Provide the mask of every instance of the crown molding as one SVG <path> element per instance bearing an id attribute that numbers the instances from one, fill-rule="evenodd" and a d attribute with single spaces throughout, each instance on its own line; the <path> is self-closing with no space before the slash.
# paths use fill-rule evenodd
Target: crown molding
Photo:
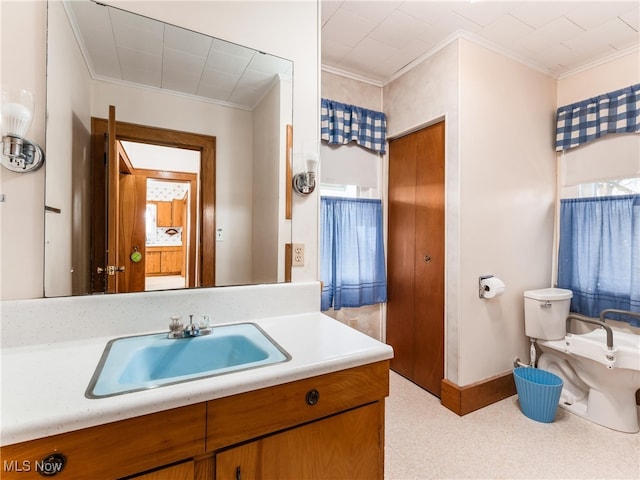
<path id="1" fill-rule="evenodd" d="M 322 71 L 340 76 L 367 84 L 377 87 L 381 88 L 386 84 L 378 80 L 372 79 L 368 77 L 356 74 L 337 68 L 322 64 L 321 65 L 321 69 Z"/>
<path id="2" fill-rule="evenodd" d="M 599 59 L 587 63 L 574 68 L 555 77 L 559 80 L 564 79 L 615 60 L 634 53 L 640 53 L 640 45 L 627 48 L 605 56 Z"/>
<path id="3" fill-rule="evenodd" d="M 383 81 L 375 80 L 336 68 L 322 65 L 322 70 L 331 73 L 379 87 L 383 87 L 410 71 L 423 62 L 451 44 L 458 40 L 463 39 L 522 64 L 534 70 L 558 80 L 566 78 L 607 63 L 630 54 L 640 52 L 640 46 L 633 46 L 576 67 L 560 74 L 555 74 L 545 67 L 477 35 L 463 30 L 458 30 L 412 61 L 397 71 L 387 80 Z"/>

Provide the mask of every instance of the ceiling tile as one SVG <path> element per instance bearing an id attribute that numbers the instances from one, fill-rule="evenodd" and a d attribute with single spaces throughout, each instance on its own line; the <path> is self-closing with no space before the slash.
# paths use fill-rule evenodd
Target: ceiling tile
<path id="1" fill-rule="evenodd" d="M 247 67 L 252 57 L 241 56 L 241 57 L 221 51 L 212 51 L 206 62 L 206 68 L 211 69 L 221 70 L 240 75 Z"/>
<path id="2" fill-rule="evenodd" d="M 126 12 L 115 9 L 110 9 L 113 31 L 116 43 L 120 47 L 125 47 L 130 49 L 148 53 L 154 55 L 161 55 L 162 51 L 164 30 L 163 24 L 157 21 L 144 17 L 135 15 L 131 15 Z"/>
<path id="3" fill-rule="evenodd" d="M 123 66 L 122 71 L 122 79 L 128 82 L 137 83 L 158 88 L 161 88 L 161 73 L 159 72 L 135 68 L 137 67 L 129 65 L 127 66 Z"/>
<path id="4" fill-rule="evenodd" d="M 534 51 L 545 50 L 570 38 L 572 38 L 585 31 L 565 17 L 560 17 L 547 24 L 522 38 L 519 43 L 526 48 Z"/>
<path id="5" fill-rule="evenodd" d="M 637 39 L 638 33 L 621 20 L 618 17 L 597 27 L 582 33 L 563 42 L 566 46 L 575 51 L 600 53 L 607 50 L 608 45 L 619 50 L 627 47 Z M 606 42 L 602 41 L 606 38 Z"/>
<path id="6" fill-rule="evenodd" d="M 341 8 L 357 15 L 372 21 L 377 24 L 382 22 L 405 2 L 399 1 L 385 1 L 361 2 L 355 1 L 357 2 L 344 2 L 341 6 Z"/>
<path id="7" fill-rule="evenodd" d="M 458 6 L 462 6 L 467 2 L 460 2 L 452 1 L 448 2 L 440 1 L 427 1 L 423 2 L 419 1 L 408 1 L 400 6 L 400 10 L 411 15 L 420 20 L 432 25 L 452 14 L 452 9 Z"/>
<path id="8" fill-rule="evenodd" d="M 327 34 L 331 36 L 335 42 L 354 47 L 376 27 L 376 23 L 372 21 L 343 9 L 339 9 L 325 25 L 323 28 Z"/>
<path id="9" fill-rule="evenodd" d="M 342 0 L 337 1 L 329 0 L 323 0 L 321 3 L 321 21 L 323 26 L 337 10 L 343 2 Z"/>
<path id="10" fill-rule="evenodd" d="M 533 28 L 540 28 L 562 16 L 567 12 L 578 6 L 582 2 L 560 1 L 533 1 L 515 2 L 510 5 L 510 14 Z"/>
<path id="11" fill-rule="evenodd" d="M 409 41 L 418 37 L 421 32 L 428 28 L 427 24 L 401 11 L 395 10 L 369 34 L 368 37 L 390 46 L 397 48 L 401 48 Z"/>
<path id="12" fill-rule="evenodd" d="M 597 27 L 608 21 L 611 18 L 623 14 L 632 10 L 639 5 L 637 1 L 626 2 L 612 1 L 593 3 L 587 9 L 582 5 L 577 6 L 564 14 L 566 17 L 584 29 L 587 30 Z"/>
<path id="13" fill-rule="evenodd" d="M 289 60 L 259 52 L 257 52 L 252 59 L 248 66 L 248 70 L 253 71 L 262 72 L 272 77 L 278 74 L 285 75 L 290 75 L 292 72 L 292 62 Z"/>
<path id="14" fill-rule="evenodd" d="M 162 88 L 188 94 L 195 95 L 197 92 L 199 83 L 201 79 L 201 72 L 190 72 L 185 70 L 163 69 L 162 76 Z"/>
<path id="15" fill-rule="evenodd" d="M 432 38 L 436 38 L 442 41 L 452 36 L 455 32 L 462 31 L 466 31 L 472 33 L 478 33 L 483 27 L 476 23 L 454 12 L 448 12 L 438 17 L 437 21 L 429 26 L 420 37 L 422 40 L 428 41 Z"/>
<path id="16" fill-rule="evenodd" d="M 625 13 L 619 15 L 619 18 L 636 31 L 640 31 L 640 7 L 635 7 L 635 8 Z"/>
<path id="17" fill-rule="evenodd" d="M 494 22 L 509 12 L 510 6 L 508 2 L 470 2 L 459 4 L 453 8 L 454 11 L 469 20 L 481 26 L 485 27 Z"/>
<path id="18" fill-rule="evenodd" d="M 213 39 L 208 36 L 188 30 L 170 25 L 166 25 L 164 35 L 164 47 L 168 48 L 196 56 L 205 57 L 208 55 Z"/>
<path id="19" fill-rule="evenodd" d="M 346 55 L 352 48 L 343 44 L 338 43 L 326 38 L 323 32 L 322 39 L 322 62 L 323 64 L 335 67 Z"/>
<path id="20" fill-rule="evenodd" d="M 479 32 L 479 35 L 498 44 L 513 44 L 517 43 L 519 39 L 534 32 L 534 28 L 530 26 L 518 19 L 510 15 L 505 15 L 500 17 Z"/>
<path id="21" fill-rule="evenodd" d="M 206 58 L 204 57 L 196 56 L 168 48 L 164 49 L 162 68 L 165 70 L 185 71 L 191 73 L 201 74 L 205 67 Z"/>

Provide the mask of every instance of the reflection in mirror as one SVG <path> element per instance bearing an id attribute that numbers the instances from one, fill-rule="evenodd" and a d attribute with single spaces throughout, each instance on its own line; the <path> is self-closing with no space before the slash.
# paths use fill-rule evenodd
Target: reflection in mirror
<path id="1" fill-rule="evenodd" d="M 107 119 L 109 104 L 117 108 L 117 121 L 208 136 L 215 139 L 215 171 L 197 179 L 196 188 L 201 190 L 205 182 L 213 182 L 214 200 L 203 202 L 198 191 L 187 195 L 195 200 L 197 213 L 191 225 L 159 227 L 176 230 L 171 239 L 182 238 L 182 254 L 165 252 L 164 258 L 175 257 L 169 271 L 155 265 L 155 249 L 163 247 L 146 243 L 155 233 L 146 231 L 146 201 L 141 212 L 145 233 L 141 245 L 131 245 L 123 264 L 127 272 L 144 267 L 144 286 L 138 290 L 279 282 L 285 279 L 285 245 L 291 241 L 291 225 L 285 214 L 285 189 L 286 127 L 292 120 L 292 62 L 248 48 L 89 1 L 81 0 L 70 2 L 48 2 L 46 177 L 46 205 L 61 213 L 48 212 L 45 217 L 45 296 L 85 295 L 104 291 L 104 278 L 95 269 L 109 266 L 94 259 L 105 255 L 107 232 L 95 233 L 96 211 L 109 203 L 96 192 L 96 161 L 107 164 L 107 158 L 95 160 L 96 146 L 104 143 L 104 137 L 92 138 L 92 119 Z M 189 263 L 191 249 L 199 259 L 201 250 L 212 249 L 211 264 Z M 180 277 L 183 283 L 157 282 L 165 271 Z M 139 169 L 161 171 L 180 171 L 157 162 Z M 116 138 L 125 142 L 132 139 L 121 137 L 116 129 Z M 160 214 L 156 209 L 156 223 Z"/>

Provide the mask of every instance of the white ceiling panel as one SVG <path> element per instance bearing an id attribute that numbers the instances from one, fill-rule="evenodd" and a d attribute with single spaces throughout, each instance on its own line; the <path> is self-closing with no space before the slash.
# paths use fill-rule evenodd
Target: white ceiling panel
<path id="1" fill-rule="evenodd" d="M 588 31 L 605 23 L 611 19 L 616 17 L 629 11 L 629 2 L 622 2 L 610 1 L 608 2 L 599 2 L 591 4 L 588 8 L 584 8 L 584 4 L 578 5 L 563 15 L 582 28 Z"/>
<path id="2" fill-rule="evenodd" d="M 382 43 L 396 48 L 400 48 L 409 41 L 419 36 L 421 32 L 429 26 L 425 23 L 406 13 L 396 10 L 380 23 L 368 36 L 368 38 L 376 40 Z"/>
<path id="3" fill-rule="evenodd" d="M 213 39 L 208 36 L 188 30 L 170 25 L 165 25 L 164 32 L 164 47 L 170 49 L 186 53 L 190 55 L 205 58 L 208 56 Z"/>
<path id="4" fill-rule="evenodd" d="M 333 38 L 337 42 L 349 46 L 354 47 L 376 27 L 376 22 L 365 18 L 355 14 L 350 11 L 340 8 L 322 28 L 325 33 Z"/>
<path id="5" fill-rule="evenodd" d="M 342 8 L 364 18 L 372 21 L 378 24 L 383 22 L 388 17 L 404 2 L 400 1 L 376 1 L 374 2 L 345 2 L 342 4 Z M 340 2 L 331 2 L 335 4 Z M 323 3 L 323 11 L 324 9 L 324 1 Z"/>
<path id="6" fill-rule="evenodd" d="M 606 47 L 614 49 L 627 47 L 635 40 L 637 32 L 619 19 L 615 18 L 606 22 L 593 29 L 585 31 L 565 41 L 564 44 L 568 47 L 573 50 L 586 52 L 590 51 L 595 52 L 601 51 Z M 602 45 L 602 38 L 607 38 L 607 45 Z"/>
<path id="7" fill-rule="evenodd" d="M 481 26 L 485 27 L 502 17 L 508 14 L 511 7 L 506 2 L 463 2 L 452 8 L 454 11 L 469 20 Z"/>
<path id="8" fill-rule="evenodd" d="M 629 26 L 636 31 L 640 31 L 640 6 L 626 12 L 617 16 Z"/>
<path id="9" fill-rule="evenodd" d="M 605 1 L 524 0 L 466 1 L 409 0 L 405 1 L 345 0 L 322 2 L 322 65 L 347 75 L 353 74 L 377 84 L 385 84 L 403 67 L 422 58 L 434 48 L 464 33 L 468 38 L 477 40 L 551 75 L 559 76 L 572 70 L 617 54 L 638 50 L 640 44 L 638 0 Z M 371 55 L 371 40 L 375 40 L 381 49 L 379 55 Z M 398 49 L 392 56 L 382 46 Z"/>
<path id="10" fill-rule="evenodd" d="M 65 1 L 63 4 L 85 57 L 92 76 L 107 81 L 111 79 L 197 96 L 212 101 L 249 110 L 254 108 L 279 75 L 290 77 L 293 62 L 248 48 L 94 2 L 83 0 Z"/>
<path id="11" fill-rule="evenodd" d="M 513 45 L 519 39 L 531 34 L 535 31 L 535 29 L 512 15 L 502 15 L 493 22 L 480 31 L 483 37 L 498 44 L 505 44 L 510 43 Z"/>

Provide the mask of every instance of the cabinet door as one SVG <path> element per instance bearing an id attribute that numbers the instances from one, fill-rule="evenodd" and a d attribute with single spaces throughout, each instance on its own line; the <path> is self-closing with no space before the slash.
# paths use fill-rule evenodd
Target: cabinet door
<path id="1" fill-rule="evenodd" d="M 216 480 L 303 480 L 370 480 L 383 478 L 383 421 L 384 402 L 376 402 L 362 407 L 258 440 L 224 451 L 216 455 Z"/>
<path id="2" fill-rule="evenodd" d="M 127 479 L 134 480 L 194 480 L 194 462 L 192 461 L 187 462 L 153 471 L 149 473 L 143 474 L 133 477 L 127 477 Z"/>
<path id="3" fill-rule="evenodd" d="M 146 274 L 159 274 L 161 271 L 161 251 L 150 251 L 147 249 L 145 264 L 145 270 Z"/>
<path id="4" fill-rule="evenodd" d="M 186 199 L 182 200 L 177 199 L 172 201 L 172 226 L 176 227 L 183 226 L 184 222 L 184 212 L 186 203 Z"/>
<path id="5" fill-rule="evenodd" d="M 181 249 L 170 249 L 172 250 L 161 251 L 161 270 L 163 274 L 180 274 L 182 269 L 182 253 Z"/>
<path id="6" fill-rule="evenodd" d="M 156 221 L 158 227 L 172 227 L 172 203 L 167 201 L 158 201 L 157 204 L 157 223 Z"/>

